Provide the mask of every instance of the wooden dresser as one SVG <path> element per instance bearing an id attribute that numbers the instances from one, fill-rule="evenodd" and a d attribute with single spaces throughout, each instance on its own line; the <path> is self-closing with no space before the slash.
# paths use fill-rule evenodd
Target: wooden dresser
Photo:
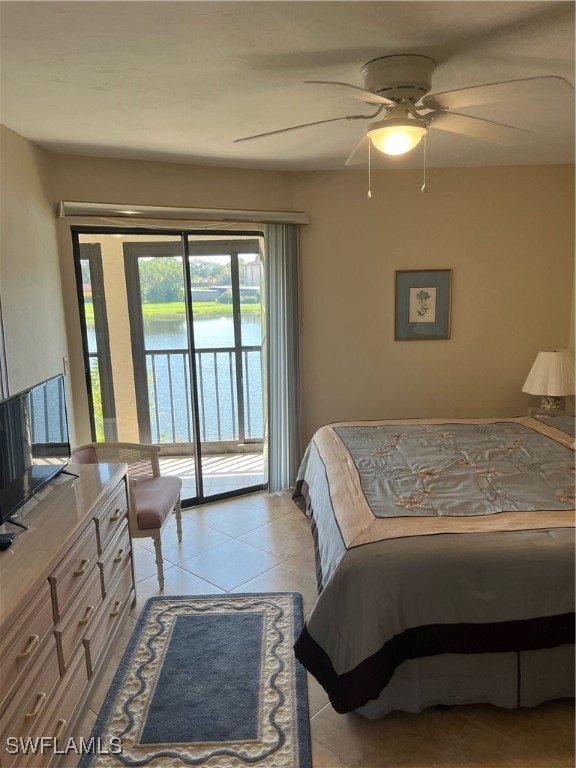
<path id="1" fill-rule="evenodd" d="M 126 466 L 122 464 L 70 465 L 69 470 L 78 474 L 77 478 L 61 475 L 27 505 L 23 521 L 30 529 L 18 534 L 10 548 L 0 552 L 0 765 L 5 768 L 54 764 L 75 765 L 79 756 L 73 751 L 66 760 L 61 754 L 76 738 L 74 728 L 108 659 L 115 639 L 121 631 L 135 598 L 132 546 L 128 528 Z M 31 737 L 25 750 L 20 740 Z"/>

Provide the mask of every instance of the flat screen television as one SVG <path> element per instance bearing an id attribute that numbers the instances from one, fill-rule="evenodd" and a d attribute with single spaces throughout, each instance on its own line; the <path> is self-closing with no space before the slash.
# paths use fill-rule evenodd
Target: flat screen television
<path id="1" fill-rule="evenodd" d="M 66 467 L 70 460 L 70 447 L 64 381 L 63 375 L 58 375 L 0 401 L 0 524 L 9 521 L 20 524 L 10 519 L 20 507 Z"/>

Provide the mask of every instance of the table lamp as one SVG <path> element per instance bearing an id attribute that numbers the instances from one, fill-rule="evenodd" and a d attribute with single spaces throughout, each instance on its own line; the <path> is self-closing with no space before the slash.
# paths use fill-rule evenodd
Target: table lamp
<path id="1" fill-rule="evenodd" d="M 523 392 L 533 395 L 541 396 L 540 410 L 552 414 L 563 413 L 565 405 L 565 396 L 575 394 L 575 365 L 574 358 L 570 350 L 565 349 L 539 350 L 539 352 L 522 388 Z"/>

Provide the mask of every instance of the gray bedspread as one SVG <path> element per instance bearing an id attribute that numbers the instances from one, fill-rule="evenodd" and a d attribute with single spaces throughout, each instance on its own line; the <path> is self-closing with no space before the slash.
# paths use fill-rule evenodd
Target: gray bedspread
<path id="1" fill-rule="evenodd" d="M 543 414 L 539 414 L 534 416 L 538 420 L 573 437 L 576 437 L 576 417 L 572 415 L 551 416 Z"/>
<path id="2" fill-rule="evenodd" d="M 490 424 L 432 424 L 347 426 L 334 428 L 351 456 L 359 476 L 363 493 L 375 517 L 483 515 L 515 510 L 573 509 L 574 462 L 566 448 L 521 424 L 498 422 Z"/>
<path id="3" fill-rule="evenodd" d="M 412 421 L 408 423 L 360 423 L 322 428 L 310 443 L 300 471 L 295 495 L 305 501 L 315 535 L 320 596 L 295 647 L 297 656 L 326 689 L 337 712 L 356 710 L 380 695 L 405 661 L 448 654 L 503 654 L 554 648 L 574 642 L 574 452 L 568 447 L 521 424 L 520 420 L 431 424 Z M 435 525 L 427 535 L 420 535 L 418 526 Z M 515 516 L 523 522 L 516 530 L 509 522 Z M 386 538 L 386 525 L 394 526 L 392 537 Z"/>

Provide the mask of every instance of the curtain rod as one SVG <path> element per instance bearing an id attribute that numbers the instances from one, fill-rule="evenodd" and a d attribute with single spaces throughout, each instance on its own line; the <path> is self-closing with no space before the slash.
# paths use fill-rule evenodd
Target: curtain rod
<path id="1" fill-rule="evenodd" d="M 294 211 L 272 211 L 174 207 L 139 205 L 83 202 L 71 201 L 59 201 L 58 217 L 62 218 L 75 216 L 86 217 L 116 217 L 135 220 L 140 218 L 153 219 L 163 219 L 244 222 L 265 223 L 285 223 L 308 224 L 308 215 L 302 212 Z"/>

